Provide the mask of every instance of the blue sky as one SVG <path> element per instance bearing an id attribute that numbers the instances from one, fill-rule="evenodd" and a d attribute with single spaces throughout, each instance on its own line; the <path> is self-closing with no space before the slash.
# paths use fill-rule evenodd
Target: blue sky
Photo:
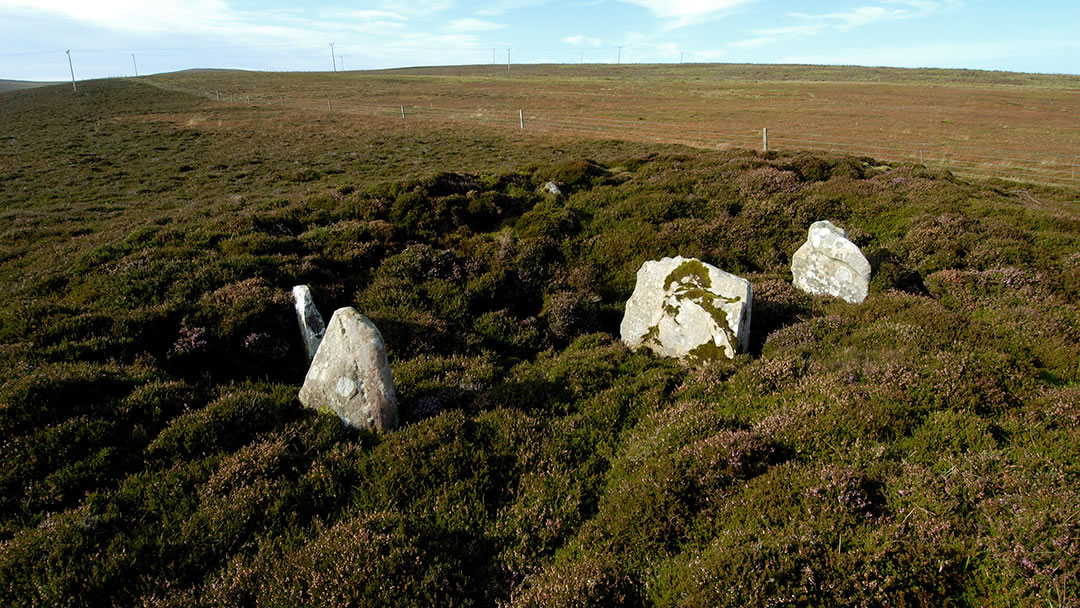
<path id="1" fill-rule="evenodd" d="M 405 66 L 492 63 L 505 64 L 508 47 L 513 63 L 676 63 L 680 62 L 793 63 L 962 68 L 1080 74 L 1080 1 L 1060 0 L 1021 3 L 992 0 L 829 0 L 817 2 L 770 0 L 415 0 L 352 2 L 313 0 L 307 3 L 243 0 L 0 0 L 0 79 L 59 80 L 70 78 L 65 50 L 70 49 L 77 79 L 150 73 L 202 67 L 262 70 L 355 70 Z"/>

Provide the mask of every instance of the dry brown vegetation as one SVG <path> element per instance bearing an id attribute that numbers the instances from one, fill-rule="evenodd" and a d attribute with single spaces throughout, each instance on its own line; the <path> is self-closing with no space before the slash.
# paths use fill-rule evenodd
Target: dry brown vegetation
<path id="1" fill-rule="evenodd" d="M 912 162 L 944 167 L 962 175 L 1003 177 L 1058 184 L 1079 184 L 1080 122 L 1080 77 L 944 70 L 690 64 L 681 66 L 539 65 L 455 67 L 366 72 L 282 74 L 223 71 L 196 71 L 154 76 L 148 82 L 235 102 L 325 110 L 329 98 L 335 111 L 399 116 L 402 104 L 413 119 L 495 124 L 507 130 L 518 126 L 518 110 L 524 110 L 528 130 L 717 148 L 729 147 L 760 148 L 762 127 L 768 127 L 771 147 L 780 150 L 816 150 L 869 155 L 885 160 Z"/>

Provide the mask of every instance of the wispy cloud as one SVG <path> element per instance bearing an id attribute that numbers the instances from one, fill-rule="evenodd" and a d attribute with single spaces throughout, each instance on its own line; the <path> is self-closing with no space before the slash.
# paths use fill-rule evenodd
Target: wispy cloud
<path id="1" fill-rule="evenodd" d="M 759 48 L 778 42 L 782 39 L 801 38 L 820 35 L 829 32 L 842 32 L 879 23 L 925 17 L 949 9 L 954 9 L 963 5 L 957 0 L 881 0 L 879 5 L 855 7 L 849 10 L 815 14 L 796 12 L 787 13 L 785 17 L 794 21 L 794 23 L 767 28 L 753 29 L 750 38 L 729 43 L 725 46 L 733 48 Z"/>
<path id="2" fill-rule="evenodd" d="M 476 32 L 497 30 L 507 27 L 503 24 L 474 18 L 464 18 L 451 21 L 444 29 L 449 32 Z"/>
<path id="3" fill-rule="evenodd" d="M 729 43 L 725 46 L 732 48 L 739 48 L 752 49 L 764 47 L 776 42 L 778 40 L 774 37 L 758 37 Z"/>
<path id="4" fill-rule="evenodd" d="M 337 18 L 342 18 L 365 21 L 385 21 L 389 20 L 398 21 L 403 21 L 408 18 L 398 12 L 379 10 L 365 10 L 335 9 L 334 10 L 320 11 L 319 16 Z"/>
<path id="5" fill-rule="evenodd" d="M 687 53 L 687 57 L 691 60 L 704 61 L 715 61 L 728 56 L 730 52 L 720 49 L 714 49 L 710 50 L 700 50 Z"/>
<path id="6" fill-rule="evenodd" d="M 814 15 L 802 13 L 789 13 L 789 16 L 797 19 L 803 22 L 803 26 L 816 33 L 829 29 L 844 31 L 882 21 L 910 18 L 914 16 L 908 9 L 889 9 L 878 6 L 861 6 L 848 11 L 836 12 Z M 762 33 L 767 33 L 771 30 L 758 30 Z"/>
<path id="7" fill-rule="evenodd" d="M 840 52 L 786 56 L 781 61 L 792 63 L 866 65 L 901 67 L 963 67 L 979 69 L 1010 69 L 1007 62 L 1054 53 L 1074 53 L 1080 50 L 1080 40 L 1058 38 L 984 42 L 946 42 L 905 46 L 894 45 L 871 48 L 852 49 Z"/>
<path id="8" fill-rule="evenodd" d="M 477 10 L 475 14 L 482 16 L 499 16 L 516 9 L 545 4 L 549 0 L 499 0 L 495 2 L 487 2 L 485 6 L 481 9 Z"/>
<path id="9" fill-rule="evenodd" d="M 704 22 L 742 6 L 754 3 L 758 0 L 620 0 L 620 1 L 646 8 L 656 16 L 660 18 L 673 20 L 671 27 L 681 27 Z"/>
<path id="10" fill-rule="evenodd" d="M 76 0 L 1 0 L 0 11 L 13 10 L 41 12 L 62 16 L 78 21 L 113 30 L 140 33 L 151 33 L 174 30 L 178 27 L 192 27 L 195 33 L 217 30 L 226 25 L 235 25 L 240 16 L 221 0 L 161 0 L 150 3 L 133 0 L 123 0 L 107 2 L 84 2 Z"/>
<path id="11" fill-rule="evenodd" d="M 398 0 L 387 0 L 381 3 L 382 9 L 392 12 L 403 14 L 409 17 L 426 17 L 444 12 L 454 7 L 454 0 L 409 0 L 405 3 Z"/>
<path id="12" fill-rule="evenodd" d="M 561 42 L 574 46 L 585 46 L 598 47 L 602 45 L 603 41 L 598 38 L 588 37 L 580 35 L 573 36 L 568 36 L 561 39 Z"/>

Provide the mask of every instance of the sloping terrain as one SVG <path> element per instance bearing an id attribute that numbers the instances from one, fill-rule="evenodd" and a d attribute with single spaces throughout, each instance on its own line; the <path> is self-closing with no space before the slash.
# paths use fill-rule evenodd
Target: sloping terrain
<path id="1" fill-rule="evenodd" d="M 18 81 L 15 80 L 0 79 L 0 93 L 52 85 L 56 83 L 48 82 Z"/>
<path id="2" fill-rule="evenodd" d="M 6 294 L 0 324 L 0 601 L 9 606 L 674 605 L 1075 605 L 1080 592 L 1080 198 L 1077 191 L 996 181 L 962 181 L 943 171 L 847 156 L 704 150 L 613 141 L 575 141 L 481 127 L 407 124 L 388 118 L 291 113 L 287 108 L 229 106 L 128 81 L 85 83 L 77 96 L 43 88 L 0 96 L 0 277 Z M 694 256 L 753 282 L 751 352 L 730 360 L 690 366 L 625 349 L 616 331 L 641 262 L 673 254 Z M 375 321 L 387 340 L 404 426 L 386 435 L 346 430 L 333 415 L 302 408 L 295 397 L 306 368 L 288 290 L 308 283 L 323 314 L 351 305 Z M 871 294 L 861 306 L 802 294 L 790 285 L 789 259 L 818 218 L 843 226 L 875 266 Z M 563 197 L 543 193 L 547 180 L 560 185 Z"/>

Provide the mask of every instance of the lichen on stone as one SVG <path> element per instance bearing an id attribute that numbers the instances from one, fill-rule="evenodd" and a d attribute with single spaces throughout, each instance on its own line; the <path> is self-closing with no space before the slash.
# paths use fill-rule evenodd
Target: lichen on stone
<path id="1" fill-rule="evenodd" d="M 699 260 L 693 259 L 682 263 L 666 276 L 664 284 L 677 301 L 687 300 L 699 306 L 709 314 L 723 333 L 733 352 L 737 349 L 737 338 L 729 323 L 726 312 L 715 303 L 718 300 L 728 304 L 740 301 L 740 297 L 726 297 L 711 291 L 712 283 L 708 270 Z M 698 346 L 689 354 L 702 358 L 714 358 L 718 356 L 730 356 L 711 340 Z M 664 307 L 665 312 L 674 318 L 678 312 L 675 307 L 665 302 Z M 651 328 L 646 340 L 655 332 L 656 328 Z"/>

